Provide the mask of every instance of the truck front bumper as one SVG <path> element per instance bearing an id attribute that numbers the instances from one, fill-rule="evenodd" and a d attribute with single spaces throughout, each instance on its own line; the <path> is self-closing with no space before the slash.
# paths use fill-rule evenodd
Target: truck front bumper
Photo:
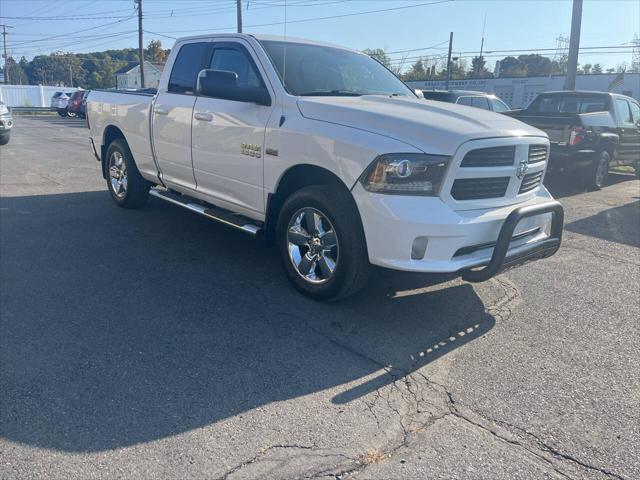
<path id="1" fill-rule="evenodd" d="M 560 246 L 563 221 L 563 210 L 559 203 L 555 202 L 543 186 L 537 196 L 527 202 L 498 208 L 455 211 L 437 197 L 417 197 L 375 194 L 368 192 L 358 183 L 352 191 L 361 216 L 366 238 L 369 258 L 372 264 L 397 270 L 416 272 L 460 272 L 464 278 L 470 281 L 483 281 L 504 270 L 535 259 L 544 258 L 554 254 Z"/>

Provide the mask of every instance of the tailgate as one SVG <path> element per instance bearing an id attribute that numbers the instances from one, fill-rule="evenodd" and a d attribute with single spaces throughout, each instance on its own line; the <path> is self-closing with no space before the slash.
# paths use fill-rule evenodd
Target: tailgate
<path id="1" fill-rule="evenodd" d="M 565 143 L 569 141 L 570 131 L 571 126 L 582 125 L 578 114 L 567 114 L 565 115 L 529 115 L 517 116 L 516 118 L 547 133 L 551 143 Z"/>

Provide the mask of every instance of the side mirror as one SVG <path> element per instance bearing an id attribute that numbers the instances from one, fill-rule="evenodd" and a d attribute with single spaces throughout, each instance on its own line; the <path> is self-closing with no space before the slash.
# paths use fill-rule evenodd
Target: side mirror
<path id="1" fill-rule="evenodd" d="M 235 72 L 220 70 L 215 70 L 203 69 L 198 76 L 196 90 L 196 95 L 257 104 L 267 106 L 271 106 L 271 98 L 265 87 L 258 87 L 242 86 L 238 85 L 238 76 Z"/>
<path id="2" fill-rule="evenodd" d="M 423 93 L 422 90 L 418 89 L 415 89 L 414 92 L 417 96 L 418 98 L 423 99 L 425 98 Z"/>

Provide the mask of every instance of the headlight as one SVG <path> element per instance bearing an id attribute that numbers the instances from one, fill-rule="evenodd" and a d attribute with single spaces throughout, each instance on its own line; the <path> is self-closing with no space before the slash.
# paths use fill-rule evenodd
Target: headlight
<path id="1" fill-rule="evenodd" d="M 0 115 L 3 115 L 8 113 L 9 111 L 7 106 L 3 104 L 0 104 Z"/>
<path id="2" fill-rule="evenodd" d="M 437 195 L 442 180 L 450 157 L 446 156 L 409 153 L 407 154 L 385 154 L 378 157 L 365 171 L 361 177 L 361 182 L 367 191 L 378 193 L 406 195 L 416 195 L 433 196 Z"/>

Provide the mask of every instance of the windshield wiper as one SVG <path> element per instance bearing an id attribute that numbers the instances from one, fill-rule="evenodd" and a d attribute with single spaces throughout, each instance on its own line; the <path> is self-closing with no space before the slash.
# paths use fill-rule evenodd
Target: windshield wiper
<path id="1" fill-rule="evenodd" d="M 301 96 L 357 96 L 361 96 L 362 94 L 354 91 L 348 90 L 333 90 L 329 91 L 320 91 L 306 92 L 299 95 Z"/>

